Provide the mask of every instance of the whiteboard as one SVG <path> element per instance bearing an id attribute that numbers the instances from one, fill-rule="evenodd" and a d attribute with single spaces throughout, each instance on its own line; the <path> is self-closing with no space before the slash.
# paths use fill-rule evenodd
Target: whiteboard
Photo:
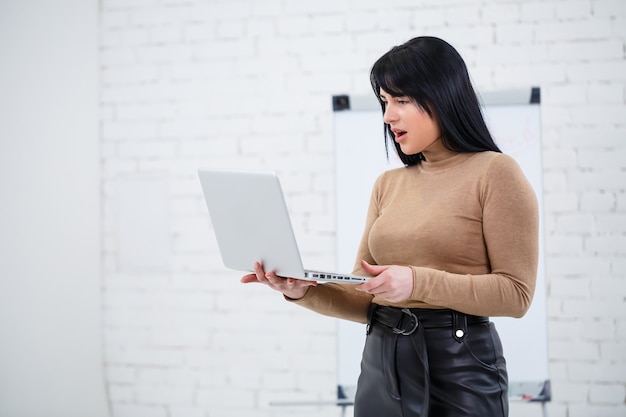
<path id="1" fill-rule="evenodd" d="M 481 95 L 484 115 L 492 135 L 501 150 L 515 159 L 521 167 L 535 191 L 540 207 L 540 237 L 539 264 L 536 290 L 531 308 L 522 319 L 504 318 L 492 318 L 501 337 L 508 369 L 511 395 L 542 401 L 549 400 L 546 293 L 543 241 L 544 227 L 542 211 L 543 204 L 541 134 L 539 88 L 485 93 Z M 333 96 L 336 175 L 337 251 L 337 270 L 352 270 L 362 234 L 371 191 L 376 178 L 385 170 L 402 166 L 391 143 L 389 149 L 389 161 L 386 156 L 383 135 L 382 113 L 378 102 L 373 95 L 367 97 Z M 360 371 L 360 361 L 365 339 L 365 325 L 338 319 L 338 380 L 339 392 L 344 392 L 348 398 L 353 394 Z"/>

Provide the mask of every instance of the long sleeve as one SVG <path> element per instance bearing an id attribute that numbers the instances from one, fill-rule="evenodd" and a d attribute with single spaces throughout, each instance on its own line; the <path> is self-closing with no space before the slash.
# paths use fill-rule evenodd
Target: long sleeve
<path id="1" fill-rule="evenodd" d="M 354 290 L 354 285 L 350 284 L 329 283 L 325 283 L 314 287 L 310 287 L 306 294 L 303 298 L 296 300 L 292 300 L 292 302 L 321 314 L 334 317 L 362 323 L 367 323 L 367 312 L 372 300 L 372 296 L 366 293 Z"/>
<path id="2" fill-rule="evenodd" d="M 535 288 L 538 258 L 538 231 L 539 223 L 537 201 L 532 188 L 516 165 L 510 163 L 502 157 L 493 161 L 483 184 L 480 200 L 483 208 L 482 226 L 484 241 L 490 266 L 489 274 L 456 274 L 424 267 L 414 266 L 414 289 L 412 298 L 433 305 L 444 306 L 475 315 L 522 317 L 530 307 Z"/>
<path id="3" fill-rule="evenodd" d="M 385 173 L 378 180 L 373 191 L 364 234 L 358 251 L 357 262 L 361 259 L 381 265 L 403 265 L 412 267 L 414 278 L 414 288 L 411 298 L 401 303 L 392 304 L 376 297 L 373 302 L 386 305 L 426 308 L 449 308 L 476 315 L 521 317 L 528 310 L 535 290 L 538 256 L 538 208 L 535 193 L 516 162 L 508 156 L 490 152 L 473 154 L 461 154 L 440 163 L 426 163 L 421 167 L 403 168 Z"/>
<path id="4" fill-rule="evenodd" d="M 304 298 L 295 302 L 322 314 L 362 322 L 366 321 L 367 309 L 371 303 L 413 308 L 450 308 L 473 315 L 522 317 L 529 308 L 534 294 L 538 261 L 538 240 L 539 218 L 536 195 L 520 168 L 512 158 L 496 152 L 461 153 L 437 162 L 423 162 L 419 165 L 385 172 L 377 179 L 372 192 L 364 230 L 355 261 L 354 274 L 365 274 L 360 267 L 361 260 L 380 265 L 401 265 L 410 267 L 413 272 L 414 285 L 411 297 L 403 302 L 393 303 L 356 291 L 351 284 L 324 284 L 311 288 Z"/>

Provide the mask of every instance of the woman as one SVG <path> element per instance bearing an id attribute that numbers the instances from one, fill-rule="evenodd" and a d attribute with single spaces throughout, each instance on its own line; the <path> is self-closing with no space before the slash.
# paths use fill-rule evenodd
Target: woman
<path id="1" fill-rule="evenodd" d="M 538 211 L 536 197 L 518 165 L 498 149 L 486 126 L 464 62 L 456 50 L 443 40 L 432 37 L 418 37 L 390 50 L 373 65 L 370 77 L 373 89 L 381 104 L 385 129 L 385 143 L 392 141 L 405 167 L 384 172 L 376 181 L 371 198 L 364 232 L 358 252 L 354 273 L 371 275 L 373 279 L 358 285 L 313 282 L 279 277 L 256 264 L 255 273 L 244 276 L 242 282 L 259 282 L 283 293 L 288 300 L 323 314 L 368 324 L 368 335 L 364 350 L 354 407 L 355 417 L 439 417 L 456 416 L 495 417 L 508 415 L 507 372 L 499 337 L 488 316 L 522 317 L 530 306 L 535 287 L 538 256 Z"/>

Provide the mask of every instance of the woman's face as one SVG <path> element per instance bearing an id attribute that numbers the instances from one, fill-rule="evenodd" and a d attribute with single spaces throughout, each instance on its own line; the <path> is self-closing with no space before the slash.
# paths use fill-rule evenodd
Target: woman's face
<path id="1" fill-rule="evenodd" d="M 395 97 L 390 94 L 381 88 L 380 91 L 380 99 L 385 105 L 385 110 L 383 120 L 390 128 L 393 133 L 395 142 L 399 144 L 402 151 L 408 155 L 412 155 L 426 151 L 436 142 L 440 143 L 440 139 L 441 133 L 438 121 L 434 115 L 432 117 L 413 100 L 407 96 L 403 96 Z"/>

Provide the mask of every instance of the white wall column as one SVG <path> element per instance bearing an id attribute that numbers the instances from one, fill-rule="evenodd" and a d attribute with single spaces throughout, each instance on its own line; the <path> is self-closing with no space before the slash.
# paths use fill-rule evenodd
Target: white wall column
<path id="1" fill-rule="evenodd" d="M 98 2 L 94 0 L 5 0 L 0 3 L 0 416 L 97 417 L 109 415 L 103 380 L 100 254 L 100 211 L 98 101 Z"/>

